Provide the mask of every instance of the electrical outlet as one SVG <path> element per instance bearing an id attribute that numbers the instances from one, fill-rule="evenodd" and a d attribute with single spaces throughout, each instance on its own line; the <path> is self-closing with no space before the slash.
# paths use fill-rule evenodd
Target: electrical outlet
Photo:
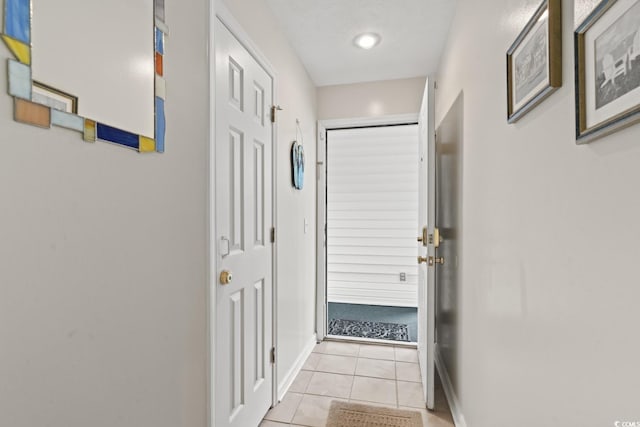
<path id="1" fill-rule="evenodd" d="M 406 281 L 406 274 L 405 272 L 401 272 L 400 275 L 400 281 L 404 281 L 402 282 Z"/>

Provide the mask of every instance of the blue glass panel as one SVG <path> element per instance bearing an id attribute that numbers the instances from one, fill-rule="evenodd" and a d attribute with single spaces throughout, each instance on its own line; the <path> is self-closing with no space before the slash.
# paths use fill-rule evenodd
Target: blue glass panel
<path id="1" fill-rule="evenodd" d="M 6 0 L 5 19 L 5 34 L 17 40 L 18 40 L 30 45 L 30 0 Z"/>
<path id="2" fill-rule="evenodd" d="M 156 127 L 155 131 L 156 149 L 157 152 L 162 153 L 164 152 L 165 146 L 166 118 L 165 120 L 165 103 L 163 99 L 156 97 L 155 106 L 155 113 Z"/>
<path id="3" fill-rule="evenodd" d="M 84 131 L 84 118 L 73 114 L 53 109 L 51 111 L 51 121 L 53 125 L 74 130 L 82 132 Z"/>
<path id="4" fill-rule="evenodd" d="M 159 54 L 164 54 L 164 35 L 162 31 L 160 29 L 156 28 L 156 52 L 161 53 Z"/>
<path id="5" fill-rule="evenodd" d="M 13 60 L 9 59 L 9 94 L 13 96 L 29 100 L 31 100 L 32 83 L 31 80 L 31 69 L 29 66 Z"/>
<path id="6" fill-rule="evenodd" d="M 97 125 L 97 138 L 103 140 L 130 147 L 135 149 L 139 149 L 139 136 L 135 134 L 99 123 Z"/>

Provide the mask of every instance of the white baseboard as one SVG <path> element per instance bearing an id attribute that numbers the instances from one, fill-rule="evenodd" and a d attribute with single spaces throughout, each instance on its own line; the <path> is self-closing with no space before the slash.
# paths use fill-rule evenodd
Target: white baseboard
<path id="1" fill-rule="evenodd" d="M 307 359 L 312 352 L 317 342 L 316 334 L 314 333 L 305 346 L 303 350 L 287 373 L 282 381 L 278 386 L 278 401 L 281 401 L 305 363 Z"/>
<path id="2" fill-rule="evenodd" d="M 436 344 L 435 355 L 435 362 L 443 387 L 450 409 L 456 427 L 467 427 L 460 403 L 454 389 L 450 378 L 437 345 Z"/>

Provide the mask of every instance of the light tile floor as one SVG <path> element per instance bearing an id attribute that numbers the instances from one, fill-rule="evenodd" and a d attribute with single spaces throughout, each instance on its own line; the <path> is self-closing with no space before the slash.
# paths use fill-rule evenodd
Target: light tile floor
<path id="1" fill-rule="evenodd" d="M 356 402 L 395 408 L 416 410 L 422 413 L 424 427 L 450 427 L 454 426 L 440 381 L 436 378 L 436 409 L 432 411 L 425 410 L 417 353 L 415 349 L 400 347 L 327 341 L 317 345 L 281 402 L 269 411 L 260 426 L 265 427 L 302 426 L 325 427 L 329 407 L 332 400 Z"/>

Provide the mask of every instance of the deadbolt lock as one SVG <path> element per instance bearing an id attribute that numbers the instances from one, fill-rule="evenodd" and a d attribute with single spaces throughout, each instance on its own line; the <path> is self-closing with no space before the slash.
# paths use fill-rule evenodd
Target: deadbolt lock
<path id="1" fill-rule="evenodd" d="M 429 237 L 428 231 L 427 227 L 423 227 L 422 231 L 422 235 L 417 238 L 417 241 L 422 243 L 424 245 L 422 246 L 427 246 L 427 244 Z"/>
<path id="2" fill-rule="evenodd" d="M 440 234 L 439 229 L 440 228 L 434 228 L 434 230 L 433 234 L 428 235 L 428 243 L 434 245 L 435 248 L 438 248 L 443 240 Z"/>
<path id="3" fill-rule="evenodd" d="M 220 277 L 220 282 L 222 285 L 226 285 L 231 283 L 233 277 L 231 272 L 226 270 L 225 270 L 221 272 Z"/>

